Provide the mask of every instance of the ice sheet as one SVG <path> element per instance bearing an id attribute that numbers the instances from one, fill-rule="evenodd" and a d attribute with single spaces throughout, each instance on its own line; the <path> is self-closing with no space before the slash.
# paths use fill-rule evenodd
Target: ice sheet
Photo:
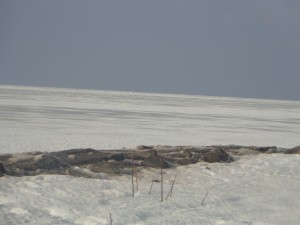
<path id="1" fill-rule="evenodd" d="M 81 90 L 46 88 L 11 86 L 0 86 L 0 152 L 53 151 L 64 149 L 89 147 L 97 149 L 127 148 L 142 144 L 147 145 L 165 144 L 170 145 L 197 145 L 228 144 L 251 145 L 275 145 L 281 147 L 292 147 L 299 145 L 300 127 L 300 101 L 284 101 L 198 96 L 139 93 L 87 90 Z"/>

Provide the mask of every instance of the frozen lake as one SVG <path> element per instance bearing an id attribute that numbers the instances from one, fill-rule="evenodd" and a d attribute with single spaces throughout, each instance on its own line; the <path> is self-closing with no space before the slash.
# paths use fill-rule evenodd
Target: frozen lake
<path id="1" fill-rule="evenodd" d="M 300 144 L 299 140 L 300 134 L 300 101 L 283 101 L 199 96 L 139 93 L 88 90 L 45 88 L 0 85 L 0 153 L 7 153 L 29 151 L 53 151 L 64 149 L 89 147 L 99 149 L 127 148 L 142 144 L 149 145 L 163 144 L 170 145 L 210 145 L 217 144 L 262 145 L 275 145 L 279 147 L 293 147 Z"/>

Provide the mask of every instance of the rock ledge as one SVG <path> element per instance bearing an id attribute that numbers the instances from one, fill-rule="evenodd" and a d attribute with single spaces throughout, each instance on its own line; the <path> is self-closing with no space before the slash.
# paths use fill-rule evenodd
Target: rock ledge
<path id="1" fill-rule="evenodd" d="M 152 167 L 153 168 L 169 168 L 184 165 L 192 164 L 203 161 L 210 163 L 228 163 L 232 162 L 239 157 L 246 155 L 275 153 L 300 154 L 300 146 L 290 149 L 277 148 L 273 146 L 265 147 L 229 145 L 223 146 L 222 145 L 197 147 L 193 146 L 162 146 L 164 145 L 148 146 L 141 145 L 133 149 L 100 150 L 90 149 L 73 149 L 54 152 L 32 152 L 12 154 L 6 154 L 0 155 L 0 176 L 6 175 L 11 176 L 29 176 L 43 174 L 58 174 L 76 176 L 80 176 L 92 178 L 98 178 L 105 174 L 115 175 L 130 174 L 132 165 L 139 169 Z"/>

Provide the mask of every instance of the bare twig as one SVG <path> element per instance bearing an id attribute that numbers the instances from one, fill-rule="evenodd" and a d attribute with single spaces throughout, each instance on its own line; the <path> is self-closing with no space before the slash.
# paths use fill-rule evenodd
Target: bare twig
<path id="1" fill-rule="evenodd" d="M 177 176 L 177 172 L 176 174 L 173 181 L 171 189 L 170 197 L 172 197 L 173 190 Z"/>
<path id="2" fill-rule="evenodd" d="M 163 164 L 162 166 L 163 162 L 162 164 L 162 159 L 160 159 L 161 167 L 161 202 L 163 202 L 163 168 L 162 170 Z"/>
<path id="3" fill-rule="evenodd" d="M 204 202 L 209 192 L 207 190 L 206 194 L 203 199 L 201 203 L 201 206 L 205 205 L 204 204 Z"/>
<path id="4" fill-rule="evenodd" d="M 156 183 L 160 183 L 160 180 L 156 179 L 153 178 L 155 177 L 153 177 L 150 188 L 149 193 L 150 195 L 152 188 L 153 184 Z"/>
<path id="5" fill-rule="evenodd" d="M 176 172 L 176 174 L 173 181 L 172 185 L 169 191 L 165 200 L 169 199 L 168 198 L 168 197 L 172 197 L 173 188 L 176 180 L 177 174 Z"/>
<path id="6" fill-rule="evenodd" d="M 153 177 L 150 188 L 149 193 L 150 195 L 154 181 L 154 177 Z"/>
<path id="7" fill-rule="evenodd" d="M 132 166 L 131 164 L 132 168 L 132 195 L 134 198 L 134 163 L 133 161 L 134 155 L 133 156 L 134 152 L 132 151 Z"/>
<path id="8" fill-rule="evenodd" d="M 112 218 L 112 214 L 110 212 L 110 225 L 114 224 L 113 223 Z"/>
<path id="9" fill-rule="evenodd" d="M 134 173 L 135 171 L 136 185 L 136 189 L 138 192 L 138 171 L 136 166 L 134 166 L 134 171 L 135 169 Z"/>

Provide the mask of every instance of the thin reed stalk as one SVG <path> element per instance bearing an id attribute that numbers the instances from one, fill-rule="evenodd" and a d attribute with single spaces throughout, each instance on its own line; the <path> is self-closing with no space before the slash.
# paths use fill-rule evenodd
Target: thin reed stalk
<path id="1" fill-rule="evenodd" d="M 132 169 L 131 167 L 132 171 L 132 195 L 134 198 L 134 192 L 135 192 L 134 188 L 135 190 L 134 185 L 134 161 L 133 160 L 134 156 L 134 152 L 132 150 L 132 156 L 131 161 L 132 159 L 132 166 L 131 164 Z"/>
<path id="2" fill-rule="evenodd" d="M 169 191 L 165 200 L 169 199 L 168 198 L 168 197 L 172 197 L 173 188 L 176 180 L 177 174 L 176 172 L 174 179 L 172 183 L 172 185 Z"/>
<path id="3" fill-rule="evenodd" d="M 149 190 L 149 194 L 150 194 L 153 186 L 154 180 L 154 176 L 152 179 L 151 185 Z"/>
<path id="4" fill-rule="evenodd" d="M 138 192 L 138 171 L 136 166 L 134 166 L 135 177 L 136 181 L 136 189 Z"/>
<path id="5" fill-rule="evenodd" d="M 201 206 L 205 205 L 204 204 L 204 202 L 206 198 L 207 197 L 209 192 L 207 190 L 206 194 L 203 199 L 201 203 Z"/>
<path id="6" fill-rule="evenodd" d="M 162 159 L 160 159 L 161 169 L 161 202 L 163 202 L 163 164 Z"/>

